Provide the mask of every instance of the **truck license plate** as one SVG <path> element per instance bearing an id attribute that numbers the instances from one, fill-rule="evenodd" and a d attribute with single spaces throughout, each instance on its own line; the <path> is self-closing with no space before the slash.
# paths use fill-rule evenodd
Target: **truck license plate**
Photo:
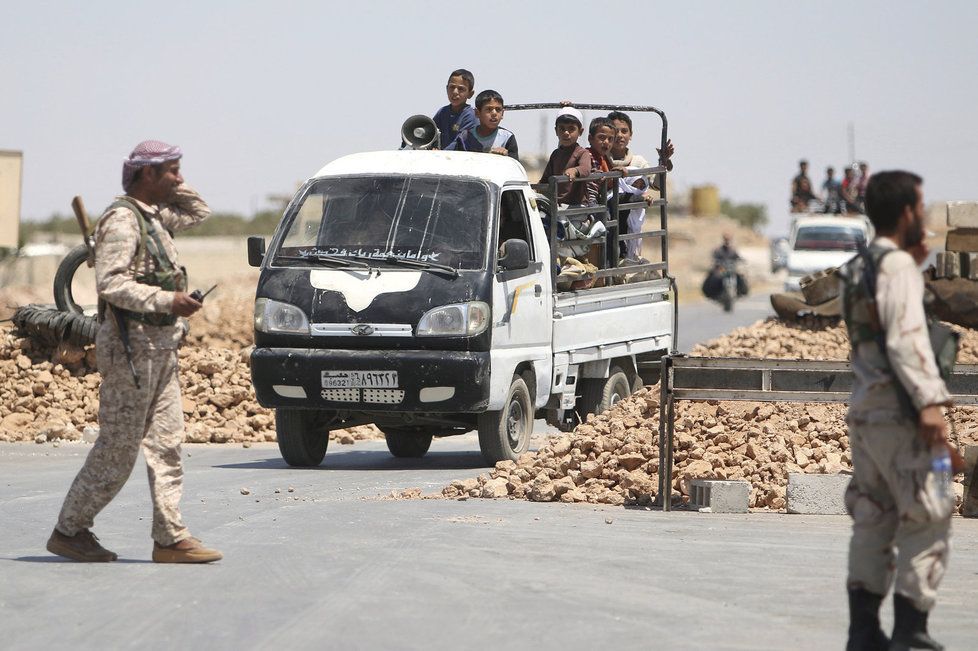
<path id="1" fill-rule="evenodd" d="M 398 375 L 396 371 L 322 371 L 322 388 L 398 388 Z"/>

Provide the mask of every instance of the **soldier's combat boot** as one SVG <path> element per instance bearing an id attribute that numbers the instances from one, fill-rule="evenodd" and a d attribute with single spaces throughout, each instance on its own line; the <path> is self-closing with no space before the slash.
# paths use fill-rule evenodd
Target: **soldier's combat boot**
<path id="1" fill-rule="evenodd" d="M 117 554 L 102 547 L 94 534 L 87 529 L 80 531 L 75 536 L 68 536 L 55 529 L 47 542 L 46 549 L 53 554 L 81 562 L 109 562 L 117 560 Z"/>
<path id="2" fill-rule="evenodd" d="M 879 621 L 879 610 L 883 597 L 861 588 L 852 588 L 848 590 L 849 598 L 850 621 L 846 651 L 887 651 L 890 642 L 882 630 Z"/>
<path id="3" fill-rule="evenodd" d="M 219 560 L 223 557 L 222 553 L 216 550 L 207 548 L 197 538 L 188 538 L 171 545 L 164 546 L 154 543 L 154 548 L 152 554 L 152 561 L 159 563 L 207 563 Z"/>
<path id="4" fill-rule="evenodd" d="M 932 639 L 927 631 L 928 612 L 918 610 L 910 599 L 895 593 L 894 598 L 894 627 L 890 645 L 890 651 L 902 651 L 914 649 L 926 649 L 936 651 L 944 651 L 944 646 Z"/>

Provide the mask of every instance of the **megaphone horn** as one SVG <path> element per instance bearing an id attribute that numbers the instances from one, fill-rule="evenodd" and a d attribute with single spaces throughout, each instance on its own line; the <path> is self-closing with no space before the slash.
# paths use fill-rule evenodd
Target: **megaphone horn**
<path id="1" fill-rule="evenodd" d="M 420 150 L 432 149 L 438 145 L 440 137 L 439 131 L 433 120 L 429 116 L 419 114 L 409 117 L 401 126 L 401 137 L 405 148 Z"/>

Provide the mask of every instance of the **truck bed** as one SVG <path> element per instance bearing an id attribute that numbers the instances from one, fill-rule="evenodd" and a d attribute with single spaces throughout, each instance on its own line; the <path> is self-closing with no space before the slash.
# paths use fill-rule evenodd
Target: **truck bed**
<path id="1" fill-rule="evenodd" d="M 673 327 L 673 304 L 668 298 L 670 283 L 667 278 L 644 282 L 556 293 L 553 336 L 553 349 L 555 353 L 579 352 L 590 358 L 600 358 L 665 349 L 671 347 Z"/>

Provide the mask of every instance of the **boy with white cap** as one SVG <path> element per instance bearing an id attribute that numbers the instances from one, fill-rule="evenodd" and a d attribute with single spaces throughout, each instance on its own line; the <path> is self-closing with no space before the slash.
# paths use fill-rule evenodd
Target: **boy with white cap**
<path id="1" fill-rule="evenodd" d="M 592 158 L 588 150 L 579 145 L 578 141 L 583 132 L 583 116 L 579 110 L 569 106 L 561 109 L 555 120 L 555 130 L 558 140 L 558 147 L 553 151 L 540 179 L 540 183 L 547 183 L 552 176 L 565 175 L 573 179 L 590 175 L 592 171 Z M 585 201 L 585 183 L 574 183 L 564 182 L 557 185 L 557 204 L 582 205 Z"/>

